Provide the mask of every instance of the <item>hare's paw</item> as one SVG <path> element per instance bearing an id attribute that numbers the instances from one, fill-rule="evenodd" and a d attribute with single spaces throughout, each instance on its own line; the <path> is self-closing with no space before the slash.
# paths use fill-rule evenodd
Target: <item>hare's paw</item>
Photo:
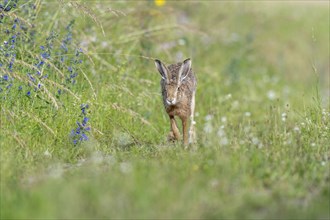
<path id="1" fill-rule="evenodd" d="M 170 142 L 175 142 L 177 140 L 173 132 L 171 131 L 170 131 L 167 137 L 167 141 Z"/>
<path id="2" fill-rule="evenodd" d="M 193 126 L 191 126 L 189 132 L 189 144 L 196 144 L 197 140 L 196 139 L 196 134 L 195 127 Z"/>

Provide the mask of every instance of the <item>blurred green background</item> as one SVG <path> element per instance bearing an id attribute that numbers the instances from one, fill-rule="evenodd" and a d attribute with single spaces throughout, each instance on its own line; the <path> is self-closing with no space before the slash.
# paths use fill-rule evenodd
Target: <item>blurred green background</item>
<path id="1" fill-rule="evenodd" d="M 14 50 L 16 58 L 12 72 L 9 68 L 10 58 L 1 57 L 1 134 L 1 182 L 0 215 L 2 219 L 144 218 L 233 219 L 329 219 L 330 104 L 329 99 L 329 1 L 125 1 L 47 1 L 31 0 L 19 2 L 17 7 L 7 12 L 2 10 L 4 18 L 0 26 L 0 43 L 2 48 L 6 48 L 4 41 L 18 35 Z M 186 151 L 180 144 L 167 144 L 166 137 L 170 127 L 168 118 L 162 106 L 159 83 L 160 77 L 152 60 L 158 58 L 168 64 L 179 62 L 189 57 L 191 61 L 198 80 L 196 99 L 197 144 Z M 74 144 L 71 132 L 84 117 L 89 117 L 84 133 L 89 138 Z M 49 77 L 31 81 L 29 74 L 36 70 Z M 27 27 L 16 32 L 13 27 L 17 17 Z M 44 61 L 50 65 L 36 69 L 37 61 Z M 87 110 L 82 110 L 81 104 L 89 104 Z M 72 77 L 70 68 L 77 72 L 77 76 Z M 12 80 L 9 87 L 7 76 Z"/>

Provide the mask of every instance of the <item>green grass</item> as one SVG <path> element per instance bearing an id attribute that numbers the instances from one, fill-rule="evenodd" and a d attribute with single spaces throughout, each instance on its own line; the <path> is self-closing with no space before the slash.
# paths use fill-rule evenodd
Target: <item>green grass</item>
<path id="1" fill-rule="evenodd" d="M 20 8 L 6 14 L 6 22 L 0 25 L 1 46 L 7 37 L 5 30 L 17 15 L 35 26 L 36 35 L 19 38 L 17 42 L 17 55 L 13 71 L 8 71 L 5 65 L 0 68 L 2 80 L 0 133 L 1 177 L 0 218 L 7 219 L 137 218 L 262 219 L 326 219 L 330 218 L 329 209 L 330 106 L 329 99 L 329 3 L 297 3 L 197 1 L 187 3 L 167 1 L 163 7 L 156 6 L 153 1 L 100 1 L 73 3 L 56 1 L 26 1 L 37 5 L 36 9 L 24 14 Z M 170 125 L 161 102 L 159 76 L 151 58 L 158 58 L 168 63 L 181 61 L 190 56 L 198 79 L 196 99 L 197 144 L 185 151 L 181 144 L 170 144 L 165 141 Z M 33 65 L 52 30 L 57 34 L 53 41 L 54 48 L 48 61 L 56 67 L 42 68 L 43 74 L 49 74 L 49 81 L 42 81 L 45 88 L 34 92 L 33 85 L 27 86 L 29 79 L 26 74 L 33 70 L 22 62 Z M 90 139 L 74 146 L 70 133 L 82 118 L 80 106 L 88 102 L 87 116 L 92 130 L 86 133 Z M 62 75 L 67 76 L 71 58 L 75 56 L 75 48 L 83 48 L 82 63 L 74 66 L 78 73 L 76 84 L 68 83 Z M 68 32 L 65 28 L 73 18 L 72 41 L 67 54 L 59 54 L 61 42 Z M 14 77 L 11 90 L 5 89 L 4 74 Z M 67 59 L 62 65 L 57 59 L 65 55 Z M 0 60 L 3 64 L 10 61 L 3 56 Z M 19 39 L 34 39 L 31 43 Z M 60 95 L 56 92 L 60 88 L 64 92 Z M 17 89 L 23 84 L 22 92 Z M 32 90 L 30 97 L 25 94 Z"/>

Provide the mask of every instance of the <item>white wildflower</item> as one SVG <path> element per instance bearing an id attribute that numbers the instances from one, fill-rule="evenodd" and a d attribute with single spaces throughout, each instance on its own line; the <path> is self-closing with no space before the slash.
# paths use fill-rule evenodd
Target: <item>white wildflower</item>
<path id="1" fill-rule="evenodd" d="M 52 155 L 48 150 L 48 149 L 44 152 L 44 156 L 49 158 L 53 156 Z"/>
<path id="2" fill-rule="evenodd" d="M 230 93 L 226 95 L 225 99 L 228 100 L 232 98 L 232 93 L 231 95 Z"/>
<path id="3" fill-rule="evenodd" d="M 270 100 L 274 100 L 276 98 L 276 94 L 273 90 L 269 90 L 267 94 L 268 99 Z"/>
<path id="4" fill-rule="evenodd" d="M 252 139 L 252 143 L 255 145 L 258 145 L 259 143 L 259 139 L 257 137 L 253 137 Z"/>
<path id="5" fill-rule="evenodd" d="M 186 44 L 186 41 L 185 40 L 181 38 L 181 39 L 178 40 L 178 44 L 182 46 Z"/>
<path id="6" fill-rule="evenodd" d="M 106 41 L 102 41 L 101 45 L 103 49 L 104 48 L 107 48 L 108 46 L 108 42 Z"/>
<path id="7" fill-rule="evenodd" d="M 212 115 L 209 114 L 205 116 L 205 120 L 207 121 L 211 121 L 213 119 L 213 115 Z"/>
<path id="8" fill-rule="evenodd" d="M 211 133 L 213 129 L 212 124 L 210 123 L 206 123 L 203 130 L 204 130 L 205 133 Z"/>
<path id="9" fill-rule="evenodd" d="M 323 107 L 322 111 L 322 115 L 326 115 L 326 111 Z"/>
<path id="10" fill-rule="evenodd" d="M 220 128 L 217 133 L 217 134 L 219 137 L 223 137 L 227 135 L 226 134 L 225 131 L 221 128 Z"/>

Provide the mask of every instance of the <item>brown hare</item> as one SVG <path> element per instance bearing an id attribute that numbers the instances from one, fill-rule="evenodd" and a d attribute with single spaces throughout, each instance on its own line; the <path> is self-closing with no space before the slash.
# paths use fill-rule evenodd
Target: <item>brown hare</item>
<path id="1" fill-rule="evenodd" d="M 189 59 L 184 60 L 182 63 L 172 64 L 168 66 L 164 65 L 161 61 L 156 59 L 155 64 L 162 78 L 160 82 L 164 107 L 170 119 L 171 131 L 169 135 L 170 140 L 180 140 L 180 133 L 176 123 L 175 116 L 177 116 L 182 120 L 183 136 L 183 144 L 187 147 L 189 143 L 195 142 L 195 131 L 194 127 L 195 123 L 194 119 L 195 99 L 195 95 L 197 83 L 196 79 L 191 67 L 191 60 Z M 189 139 L 188 138 L 188 122 L 190 118 Z"/>

